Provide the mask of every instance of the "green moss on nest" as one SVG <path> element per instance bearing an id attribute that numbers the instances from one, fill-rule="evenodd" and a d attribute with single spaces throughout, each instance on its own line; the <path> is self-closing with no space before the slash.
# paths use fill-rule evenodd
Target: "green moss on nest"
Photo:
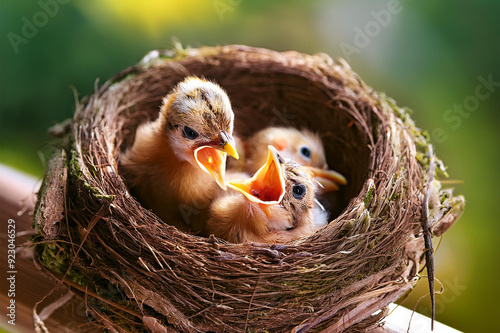
<path id="1" fill-rule="evenodd" d="M 78 153 L 73 149 L 70 150 L 70 154 L 69 167 L 70 175 L 74 176 L 77 179 L 83 179 L 83 172 L 82 172 L 78 163 Z"/>
<path id="2" fill-rule="evenodd" d="M 366 205 L 367 207 L 373 198 L 375 188 L 374 187 L 370 187 L 370 188 L 366 194 L 364 200 L 365 207 Z"/>
<path id="3" fill-rule="evenodd" d="M 55 243 L 49 243 L 44 246 L 42 253 L 42 264 L 49 269 L 54 272 L 60 274 L 64 274 L 68 267 L 68 258 L 59 246 Z"/>
<path id="4" fill-rule="evenodd" d="M 73 149 L 72 148 L 70 153 L 71 157 L 69 163 L 69 171 L 70 175 L 77 179 L 81 181 L 84 188 L 88 190 L 94 197 L 100 199 L 100 201 L 104 201 L 111 202 L 114 200 L 115 196 L 106 194 L 102 192 L 99 188 L 95 186 L 91 186 L 86 180 L 87 179 L 84 175 L 83 171 L 82 171 L 78 162 L 79 156 L 78 152 Z M 94 175 L 94 176 L 100 172 L 98 168 L 89 164 L 89 169 L 90 173 Z"/>
<path id="5" fill-rule="evenodd" d="M 52 272 L 60 275 L 64 275 L 68 271 L 66 278 L 80 286 L 93 291 L 102 298 L 121 305 L 127 305 L 129 301 L 121 290 L 109 281 L 101 279 L 89 278 L 73 268 L 68 269 L 72 259 L 66 254 L 71 253 L 68 244 L 57 242 L 50 242 L 37 245 L 41 248 L 41 252 L 39 262 L 45 267 Z M 92 308 L 102 313 L 109 315 L 114 315 L 110 311 L 108 303 L 87 294 L 87 300 Z M 43 239 L 41 235 L 35 235 L 31 240 L 35 244 Z M 134 320 L 133 316 L 126 314 L 121 315 L 128 316 L 130 320 Z M 131 332 L 130 325 L 123 328 Z"/>
<path id="6" fill-rule="evenodd" d="M 70 259 L 67 255 L 69 251 L 68 245 L 54 242 L 52 242 L 43 244 L 43 249 L 41 255 L 41 263 L 47 268 L 51 271 L 58 274 L 65 274 L 69 267 Z M 84 275 L 74 269 L 70 269 L 67 275 L 68 278 L 77 284 L 81 286 L 86 285 L 86 279 Z"/>

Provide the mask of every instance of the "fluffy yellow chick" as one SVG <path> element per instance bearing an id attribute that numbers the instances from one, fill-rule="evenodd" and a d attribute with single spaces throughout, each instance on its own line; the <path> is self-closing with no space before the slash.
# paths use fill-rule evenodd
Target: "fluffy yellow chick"
<path id="1" fill-rule="evenodd" d="M 276 147 L 282 157 L 286 159 L 291 159 L 304 166 L 308 166 L 316 179 L 322 186 L 322 191 L 326 192 L 339 189 L 338 184 L 345 185 L 347 182 L 344 176 L 337 172 L 329 169 L 326 160 L 323 144 L 318 134 L 313 133 L 307 130 L 299 130 L 295 128 L 279 127 L 268 127 L 256 133 L 245 141 L 244 148 L 247 171 L 253 173 L 266 161 L 267 152 L 265 148 L 269 145 Z"/>
<path id="2" fill-rule="evenodd" d="M 281 158 L 275 148 L 270 145 L 267 161 L 255 174 L 252 178 L 243 181 L 239 180 L 228 181 L 228 186 L 237 191 L 229 191 L 214 201 L 210 210 L 210 218 L 207 224 L 209 233 L 233 243 L 258 242 L 264 242 L 269 243 L 290 241 L 302 236 L 308 235 L 316 230 L 312 211 L 315 201 L 315 184 L 309 171 L 295 162 Z"/>
<path id="3" fill-rule="evenodd" d="M 164 98 L 158 119 L 139 126 L 133 145 L 123 156 L 121 162 L 123 173 L 129 182 L 131 193 L 136 196 L 143 206 L 150 209 L 167 223 L 172 224 L 184 231 L 198 232 L 204 230 L 204 212 L 208 210 L 211 200 L 217 195 L 219 186 L 226 190 L 225 173 L 226 153 L 238 159 L 233 136 L 233 128 L 234 116 L 228 96 L 220 86 L 212 82 L 194 77 L 188 77 L 180 83 Z"/>

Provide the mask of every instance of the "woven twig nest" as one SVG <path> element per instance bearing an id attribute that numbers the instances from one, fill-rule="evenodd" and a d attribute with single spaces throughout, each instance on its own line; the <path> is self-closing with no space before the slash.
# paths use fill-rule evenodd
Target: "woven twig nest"
<path id="1" fill-rule="evenodd" d="M 93 322 L 120 331 L 238 332 L 249 331 L 287 332 L 359 330 L 378 324 L 385 314 L 383 308 L 411 289 L 423 258 L 424 244 L 421 224 L 428 190 L 430 228 L 435 235 L 440 235 L 452 225 L 463 210 L 463 197 L 453 197 L 451 190 L 441 190 L 440 184 L 427 169 L 436 159 L 430 154 L 425 134 L 414 126 L 407 110 L 398 108 L 393 101 L 367 87 L 343 60 L 335 62 L 325 55 L 305 55 L 294 52 L 283 53 L 241 46 L 150 52 L 140 64 L 120 73 L 78 104 L 74 119 L 66 125 L 66 142 L 54 154 L 41 190 L 34 220 L 40 234 L 34 239 L 36 260 L 44 271 L 58 279 L 88 303 Z M 119 155 L 133 143 L 136 128 L 143 122 L 157 117 L 162 98 L 188 74 L 212 79 L 228 91 L 235 114 L 235 130 L 242 138 L 270 125 L 294 126 L 319 132 L 324 142 L 329 165 L 346 176 L 349 184 L 328 198 L 332 211 L 332 221 L 313 235 L 290 244 L 229 244 L 213 237 L 203 238 L 181 232 L 142 207 L 129 193 L 119 170 Z"/>

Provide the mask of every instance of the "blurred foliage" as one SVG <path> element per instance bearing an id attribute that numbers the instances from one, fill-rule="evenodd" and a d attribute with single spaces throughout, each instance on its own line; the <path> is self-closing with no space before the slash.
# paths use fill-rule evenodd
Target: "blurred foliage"
<path id="1" fill-rule="evenodd" d="M 43 173 L 44 159 L 51 146 L 47 146 L 46 128 L 72 116 L 75 100 L 71 86 L 77 89 L 79 98 L 92 93 L 96 85 L 136 62 L 151 49 L 171 47 L 172 36 L 194 47 L 204 45 L 243 44 L 266 47 L 277 50 L 295 50 L 307 53 L 324 52 L 334 57 L 343 56 L 368 84 L 415 110 L 414 116 L 419 126 L 430 131 L 440 128 L 445 137 L 433 135 L 437 152 L 449 167 L 451 177 L 464 183 L 454 185 L 457 192 L 464 194 L 468 202 L 464 216 L 444 237 L 436 256 L 436 274 L 445 287 L 444 293 L 437 297 L 437 319 L 460 330 L 479 332 L 499 331 L 499 324 L 494 319 L 500 310 L 495 298 L 483 295 L 500 295 L 500 286 L 497 282 L 500 271 L 500 224 L 495 208 L 500 181 L 497 170 L 500 163 L 499 143 L 500 97 L 498 86 L 472 110 L 459 116 L 460 123 L 450 120 L 446 115 L 458 116 L 453 106 L 464 104 L 468 96 L 473 96 L 480 82 L 478 76 L 500 82 L 499 1 L 493 0 L 443 2 L 400 0 L 398 12 L 377 23 L 376 17 L 390 8 L 391 0 L 362 1 L 234 0 L 151 0 L 140 2 L 113 0 L 59 0 L 23 1 L 1 0 L 0 9 L 0 161 L 40 177 Z M 355 53 L 346 54 L 344 45 L 356 46 L 359 30 L 369 34 L 368 42 Z M 427 292 L 424 277 L 404 305 L 411 309 L 418 298 Z M 417 309 L 425 314 L 429 311 L 428 297 L 423 299 Z M 35 23 L 33 36 L 24 36 L 26 22 Z M 25 40 L 17 45 L 12 44 L 13 33 Z"/>

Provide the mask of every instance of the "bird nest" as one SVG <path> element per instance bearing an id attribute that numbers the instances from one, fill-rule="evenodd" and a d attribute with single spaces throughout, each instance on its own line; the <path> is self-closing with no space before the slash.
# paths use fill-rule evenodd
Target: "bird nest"
<path id="1" fill-rule="evenodd" d="M 225 46 L 150 52 L 140 63 L 121 72 L 78 103 L 74 118 L 52 131 L 64 137 L 51 160 L 40 192 L 35 214 L 35 260 L 43 271 L 57 279 L 87 303 L 90 322 L 115 331 L 190 332 L 289 332 L 362 330 L 378 325 L 386 314 L 385 307 L 412 289 L 425 258 L 425 235 L 440 236 L 455 222 L 463 210 L 464 200 L 447 189 L 442 189 L 436 175 L 441 169 L 441 162 L 433 155 L 426 133 L 415 127 L 408 110 L 397 107 L 394 101 L 366 86 L 343 60 L 334 61 L 324 54 L 306 55 L 295 52 L 279 52 L 242 46 Z M 129 192 L 120 172 L 120 154 L 132 145 L 138 125 L 157 117 L 162 98 L 188 74 L 215 80 L 228 92 L 235 115 L 235 133 L 244 138 L 267 126 L 290 126 L 309 129 L 319 133 L 324 143 L 329 165 L 347 177 L 348 184 L 326 198 L 332 212 L 329 224 L 310 236 L 286 244 L 231 244 L 214 237 L 205 238 L 181 232 L 146 209 Z"/>

